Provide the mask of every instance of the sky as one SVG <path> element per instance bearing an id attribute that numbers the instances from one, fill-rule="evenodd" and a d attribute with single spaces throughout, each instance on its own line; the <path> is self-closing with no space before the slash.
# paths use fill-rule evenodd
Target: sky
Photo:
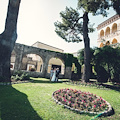
<path id="1" fill-rule="evenodd" d="M 65 10 L 66 6 L 68 7 L 77 8 L 77 0 L 21 0 L 20 8 L 19 13 L 17 27 L 17 31 L 18 37 L 16 41 L 18 43 L 19 43 L 23 44 L 32 46 L 31 45 L 38 41 L 60 49 L 62 49 L 67 53 L 72 53 L 76 52 L 81 49 L 84 48 L 84 44 L 83 41 L 79 43 L 69 43 L 67 42 L 63 39 L 58 36 L 55 32 L 55 28 L 54 23 L 57 21 L 61 21 L 60 14 L 59 15 L 60 12 Z M 1 34 L 4 30 L 6 16 L 7 12 L 8 0 L 0 0 L 0 32 Z M 107 19 L 111 17 L 116 14 L 114 10 L 110 9 L 108 12 L 108 17 L 104 17 L 99 15 L 97 16 L 91 16 L 93 15 L 89 14 L 89 19 L 91 24 L 95 23 L 94 28 L 95 28 L 101 23 Z M 96 29 L 94 32 L 89 34 L 90 40 L 90 47 L 97 47 L 97 40 L 98 34 Z M 82 12 L 80 14 L 82 17 Z"/>

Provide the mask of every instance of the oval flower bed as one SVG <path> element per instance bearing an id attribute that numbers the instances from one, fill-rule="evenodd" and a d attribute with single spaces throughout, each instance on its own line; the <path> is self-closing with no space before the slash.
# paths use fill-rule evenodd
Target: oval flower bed
<path id="1" fill-rule="evenodd" d="M 83 92 L 79 90 L 66 88 L 64 89 L 60 89 L 54 92 L 53 95 L 53 99 L 58 103 L 65 106 L 66 107 L 72 110 L 74 110 L 81 113 L 99 114 L 104 114 L 104 115 L 109 113 L 112 109 L 109 103 L 106 101 L 101 97 L 99 97 L 91 93 L 87 92 Z"/>

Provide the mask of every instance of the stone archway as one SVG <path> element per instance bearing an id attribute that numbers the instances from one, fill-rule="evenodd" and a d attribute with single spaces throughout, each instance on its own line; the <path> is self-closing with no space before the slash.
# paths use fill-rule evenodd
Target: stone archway
<path id="1" fill-rule="evenodd" d="M 23 56 L 21 68 L 23 70 L 31 71 L 42 72 L 43 61 L 41 57 L 39 55 L 35 54 L 27 54 Z"/>
<path id="2" fill-rule="evenodd" d="M 64 75 L 65 70 L 65 66 L 63 61 L 59 58 L 54 57 L 53 59 L 52 57 L 49 61 L 48 68 L 48 73 L 50 73 L 51 68 L 59 68 L 60 70 L 60 74 L 63 74 Z"/>
<path id="3" fill-rule="evenodd" d="M 69 78 L 70 80 L 71 76 L 71 70 L 72 64 L 71 66 L 72 61 L 71 61 L 72 59 L 71 58 L 73 58 L 73 55 L 72 54 L 68 54 L 57 52 L 47 50 L 34 47 L 21 44 L 16 43 L 14 48 L 15 54 L 16 52 L 15 66 L 15 70 L 22 70 L 22 62 L 25 55 L 30 54 L 35 54 L 41 57 L 42 61 L 43 61 L 42 68 L 42 72 L 30 72 L 30 74 L 34 75 L 32 76 L 40 77 L 44 77 L 48 78 L 49 77 L 49 73 L 47 72 L 48 70 L 49 60 L 52 58 L 59 58 L 64 64 L 64 74 L 60 76 L 62 77 L 60 78 Z M 70 56 L 70 59 L 69 58 Z"/>

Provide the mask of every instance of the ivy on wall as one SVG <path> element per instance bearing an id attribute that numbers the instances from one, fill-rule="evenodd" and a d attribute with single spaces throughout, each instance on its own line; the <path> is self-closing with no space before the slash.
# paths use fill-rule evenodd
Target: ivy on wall
<path id="1" fill-rule="evenodd" d="M 74 58 L 72 54 L 67 53 L 63 54 L 65 55 L 64 59 L 65 63 L 65 66 L 68 67 L 72 67 L 73 59 Z"/>
<path id="2" fill-rule="evenodd" d="M 75 56 L 73 59 L 73 63 L 75 63 L 75 65 L 77 68 L 77 73 L 80 74 L 81 74 L 81 67 L 80 63 L 79 63 L 77 58 Z"/>

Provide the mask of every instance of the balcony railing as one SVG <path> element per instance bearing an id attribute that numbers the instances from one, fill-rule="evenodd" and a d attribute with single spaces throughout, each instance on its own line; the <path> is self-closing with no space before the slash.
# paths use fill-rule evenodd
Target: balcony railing
<path id="1" fill-rule="evenodd" d="M 98 41 L 105 39 L 112 38 L 110 37 L 115 37 L 119 35 L 120 35 L 120 30 L 117 30 L 117 31 L 108 35 L 103 36 L 98 38 Z"/>

